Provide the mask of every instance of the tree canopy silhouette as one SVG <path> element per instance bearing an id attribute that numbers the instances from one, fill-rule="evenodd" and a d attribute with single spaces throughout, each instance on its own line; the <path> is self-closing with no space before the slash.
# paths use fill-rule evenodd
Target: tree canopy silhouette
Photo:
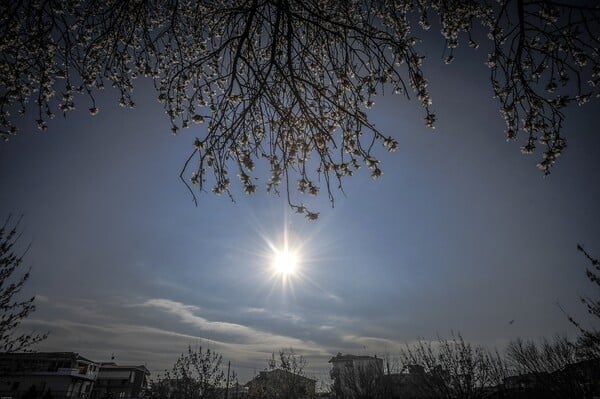
<path id="1" fill-rule="evenodd" d="M 52 1 L 30 0 L 0 3 L 0 135 L 6 139 L 18 132 L 18 114 L 35 114 L 36 126 L 45 131 L 50 118 L 74 110 L 77 102 L 86 103 L 92 116 L 100 112 L 95 96 L 105 86 L 116 88 L 121 106 L 133 107 L 133 81 L 140 76 L 151 78 L 172 125 L 172 132 L 205 122 L 205 128 L 195 141 L 181 175 L 196 200 L 194 187 L 231 196 L 231 175 L 236 175 L 247 195 L 257 191 L 257 175 L 264 174 L 266 191 L 285 194 L 290 207 L 312 220 L 319 214 L 304 207 L 302 194 L 317 195 L 323 189 L 333 205 L 335 191 L 342 188 L 342 182 L 364 164 L 374 179 L 382 175 L 377 149 L 379 144 L 393 152 L 399 145 L 394 137 L 378 130 L 368 114 L 377 95 L 392 92 L 419 98 L 426 126 L 433 127 L 436 120 L 422 67 L 424 58 L 419 51 L 418 29 L 429 29 L 431 20 L 437 20 L 446 44 L 445 62 L 452 62 L 460 37 L 475 49 L 483 39 L 491 42 L 487 63 L 491 71 L 491 84 L 506 123 L 506 138 L 520 141 L 522 152 L 531 153 L 541 144 L 544 153 L 537 167 L 547 174 L 566 144 L 562 130 L 564 107 L 574 102 L 582 104 L 597 95 L 600 82 L 599 43 L 600 9 L 596 0 L 571 2 L 520 0 L 350 0 L 341 2 L 324 0 L 227 0 L 110 1 L 86 0 Z"/>

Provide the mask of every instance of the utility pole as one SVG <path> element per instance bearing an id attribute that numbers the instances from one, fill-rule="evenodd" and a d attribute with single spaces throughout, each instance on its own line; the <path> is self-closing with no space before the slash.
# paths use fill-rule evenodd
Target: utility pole
<path id="1" fill-rule="evenodd" d="M 230 361 L 228 361 L 227 381 L 226 384 L 226 394 L 225 399 L 229 399 L 229 388 L 230 370 Z"/>

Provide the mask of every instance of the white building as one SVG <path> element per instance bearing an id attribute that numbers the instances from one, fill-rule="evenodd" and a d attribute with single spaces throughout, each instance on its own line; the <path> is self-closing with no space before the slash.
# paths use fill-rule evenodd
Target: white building
<path id="1" fill-rule="evenodd" d="M 133 366 L 123 365 L 119 365 L 112 363 L 101 363 L 99 373 L 94 388 L 92 399 L 115 398 L 113 399 L 126 398 L 131 399 L 144 397 L 148 389 L 148 385 L 150 373 L 144 365 Z"/>
<path id="2" fill-rule="evenodd" d="M 50 397 L 54 399 L 89 398 L 99 371 L 99 365 L 73 352 L 38 352 L 36 353 L 0 353 L 0 397 L 5 398 L 19 398 L 26 394 L 28 398 L 46 398 Z"/>

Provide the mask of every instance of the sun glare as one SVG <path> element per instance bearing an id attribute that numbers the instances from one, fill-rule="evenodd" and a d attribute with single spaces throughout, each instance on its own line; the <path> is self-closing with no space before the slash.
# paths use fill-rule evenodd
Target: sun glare
<path id="1" fill-rule="evenodd" d="M 285 249 L 280 251 L 275 251 L 273 262 L 273 267 L 275 272 L 285 277 L 292 274 L 296 271 L 298 261 L 297 256 L 294 252 Z"/>

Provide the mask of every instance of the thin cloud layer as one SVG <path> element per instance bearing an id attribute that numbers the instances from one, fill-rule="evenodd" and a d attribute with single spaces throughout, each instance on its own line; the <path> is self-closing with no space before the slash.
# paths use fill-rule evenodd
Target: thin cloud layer
<path id="1" fill-rule="evenodd" d="M 259 330 L 239 324 L 219 321 L 211 321 L 197 314 L 201 311 L 197 306 L 189 305 L 166 299 L 151 299 L 144 302 L 141 306 L 160 310 L 169 313 L 178 317 L 181 322 L 194 326 L 202 333 L 227 338 L 235 343 L 247 345 L 269 345 L 272 347 L 292 347 L 300 349 L 315 349 L 315 343 L 309 342 L 305 342 L 296 338 L 279 335 Z"/>
<path id="2" fill-rule="evenodd" d="M 132 305 L 122 297 L 123 303 L 115 302 L 103 304 L 88 300 L 74 300 L 64 303 L 48 299 L 39 304 L 45 315 L 62 315 L 55 318 L 34 317 L 24 321 L 24 329 L 50 332 L 49 338 L 36 349 L 43 351 L 75 351 L 96 361 L 107 361 L 115 354 L 115 360 L 121 363 L 146 364 L 155 375 L 171 367 L 179 353 L 185 352 L 190 345 L 208 347 L 220 353 L 235 366 L 241 379 L 250 378 L 252 373 L 265 367 L 266 361 L 274 351 L 284 348 L 292 348 L 309 359 L 310 371 L 319 375 L 323 372 L 322 367 L 332 352 L 316 342 L 303 340 L 296 337 L 277 334 L 239 324 L 220 321 L 213 321 L 201 316 L 201 307 L 161 298 L 148 299 L 138 304 Z M 172 315 L 175 319 L 168 327 L 154 325 L 153 320 L 164 319 Z M 134 310 L 143 308 L 143 313 Z"/>

